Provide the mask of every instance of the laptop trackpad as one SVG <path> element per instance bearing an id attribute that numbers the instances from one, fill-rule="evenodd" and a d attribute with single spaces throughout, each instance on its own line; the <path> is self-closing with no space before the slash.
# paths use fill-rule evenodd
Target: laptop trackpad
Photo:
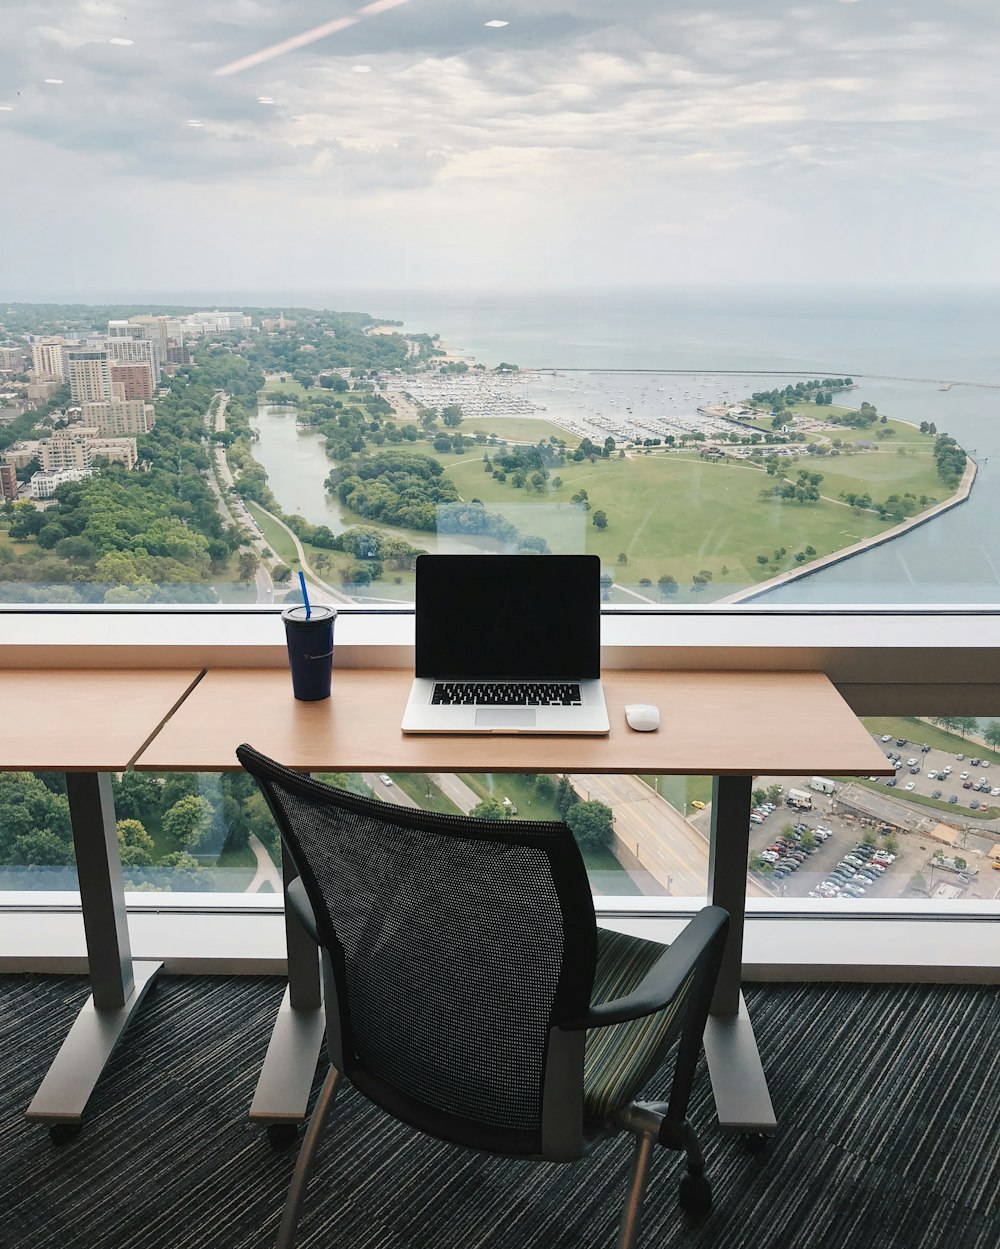
<path id="1" fill-rule="evenodd" d="M 534 727 L 536 722 L 535 712 L 532 708 L 518 707 L 488 707 L 476 709 L 475 722 L 477 728 L 488 728 L 511 729 Z"/>

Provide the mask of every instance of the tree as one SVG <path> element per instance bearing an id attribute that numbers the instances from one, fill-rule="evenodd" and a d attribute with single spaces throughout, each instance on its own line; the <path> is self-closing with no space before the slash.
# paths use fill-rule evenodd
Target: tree
<path id="1" fill-rule="evenodd" d="M 155 846 L 153 840 L 140 821 L 133 819 L 120 819 L 116 826 L 122 865 L 128 867 L 145 867 L 152 865 Z"/>
<path id="2" fill-rule="evenodd" d="M 954 856 L 954 865 L 959 871 L 963 871 L 967 868 L 968 864 L 964 858 L 959 856 Z"/>
<path id="3" fill-rule="evenodd" d="M 620 552 L 617 557 L 617 564 L 620 566 L 626 566 L 628 563 L 628 556 L 626 552 Z"/>
<path id="4" fill-rule="evenodd" d="M 567 812 L 572 805 L 579 802 L 579 797 L 576 792 L 569 777 L 565 774 L 560 776 L 559 780 L 556 785 L 555 802 L 561 818 L 565 819 Z"/>
<path id="5" fill-rule="evenodd" d="M 500 820 L 506 818 L 506 811 L 499 799 L 491 796 L 483 800 L 472 808 L 469 813 L 472 817 L 486 819 Z"/>
<path id="6" fill-rule="evenodd" d="M 54 831 L 45 828 L 33 830 L 14 839 L 12 861 L 17 864 L 32 867 L 70 866 L 74 861 L 72 846 L 65 841 Z"/>
<path id="7" fill-rule="evenodd" d="M 239 558 L 239 566 L 238 577 L 241 582 L 248 582 L 253 579 L 260 562 L 258 556 L 252 551 L 245 551 L 240 553 Z"/>
<path id="8" fill-rule="evenodd" d="M 818 844 L 816 836 L 812 831 L 808 829 L 801 834 L 799 842 L 801 849 L 807 852 L 815 849 Z"/>
<path id="9" fill-rule="evenodd" d="M 455 403 L 444 407 L 441 413 L 441 418 L 444 425 L 450 428 L 458 428 L 463 419 L 463 413 L 461 407 Z"/>
<path id="10" fill-rule="evenodd" d="M 130 771 L 122 774 L 119 779 L 112 778 L 114 808 L 121 821 L 147 821 L 159 813 L 162 792 L 161 785 L 147 774 Z"/>
<path id="11" fill-rule="evenodd" d="M 664 600 L 667 596 L 678 593 L 678 584 L 675 578 L 671 575 L 664 574 L 659 577 L 657 583 L 661 596 Z"/>
<path id="12" fill-rule="evenodd" d="M 767 792 L 768 802 L 776 803 L 780 800 L 782 792 L 782 788 L 781 784 L 775 783 L 768 787 Z"/>
<path id="13" fill-rule="evenodd" d="M 535 776 L 534 783 L 534 789 L 536 794 L 542 799 L 546 801 L 552 801 L 555 796 L 556 786 L 552 776 L 547 773 L 540 773 Z"/>
<path id="14" fill-rule="evenodd" d="M 885 850 L 892 854 L 898 853 L 898 840 L 894 835 L 890 834 L 885 839 L 883 844 Z"/>
<path id="15" fill-rule="evenodd" d="M 598 509 L 593 513 L 592 522 L 594 526 L 601 530 L 607 529 L 608 521 L 606 513 L 602 510 Z"/>
<path id="16" fill-rule="evenodd" d="M 761 857 L 760 853 L 750 853 L 748 861 L 748 869 L 757 873 L 766 875 L 773 873 L 773 865 L 769 862 Z"/>
<path id="17" fill-rule="evenodd" d="M 582 849 L 609 849 L 613 841 L 613 814 L 610 807 L 596 799 L 576 802 L 568 810 L 564 818 Z"/>
<path id="18" fill-rule="evenodd" d="M 763 788 L 756 788 L 752 790 L 751 799 L 751 805 L 755 807 L 759 806 L 768 799 L 766 792 Z"/>
<path id="19" fill-rule="evenodd" d="M 983 738 L 989 745 L 1000 750 L 1000 721 L 992 720 L 988 722 L 983 731 Z"/>
<path id="20" fill-rule="evenodd" d="M 198 845 L 210 829 L 212 821 L 212 806 L 206 799 L 197 795 L 189 795 L 180 799 L 164 813 L 162 824 L 164 832 L 181 848 L 188 848 Z"/>
<path id="21" fill-rule="evenodd" d="M 877 844 L 877 838 L 875 832 L 870 828 L 866 828 L 863 833 L 861 840 L 863 845 L 870 847 L 875 847 Z"/>

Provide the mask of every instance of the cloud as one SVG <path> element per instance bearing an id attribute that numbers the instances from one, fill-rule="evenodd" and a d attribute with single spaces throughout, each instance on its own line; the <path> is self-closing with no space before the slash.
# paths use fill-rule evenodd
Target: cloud
<path id="1" fill-rule="evenodd" d="M 979 214 L 1000 180 L 995 132 L 1000 90 L 993 68 L 1000 53 L 1000 26 L 993 1 L 836 4 L 829 0 L 723 0 L 665 5 L 657 0 L 511 0 L 503 5 L 410 0 L 225 78 L 214 70 L 366 7 L 357 0 L 203 0 L 139 6 L 100 0 L 6 0 L 0 59 L 0 132 L 16 138 L 36 187 L 66 185 L 81 163 L 108 201 L 182 204 L 186 246 L 199 246 L 189 223 L 213 217 L 220 195 L 233 204 L 234 237 L 253 198 L 279 190 L 289 202 L 332 203 L 346 227 L 366 235 L 371 222 L 405 231 L 407 220 L 451 238 L 453 247 L 479 248 L 474 221 L 502 204 L 511 232 L 558 232 L 569 214 L 596 249 L 603 230 L 626 231 L 635 239 L 703 236 L 706 222 L 745 218 L 761 225 L 798 212 L 805 233 L 861 186 L 884 197 L 868 206 L 884 231 L 903 188 L 920 212 L 941 212 L 934 188 L 948 189 L 950 214 Z M 501 31 L 484 28 L 491 16 L 510 21 Z M 130 37 L 132 46 L 114 46 L 111 37 Z"/>

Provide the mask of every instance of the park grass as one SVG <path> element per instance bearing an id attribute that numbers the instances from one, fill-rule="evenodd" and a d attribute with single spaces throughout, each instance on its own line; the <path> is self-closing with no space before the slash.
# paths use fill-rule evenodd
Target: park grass
<path id="1" fill-rule="evenodd" d="M 695 800 L 710 804 L 712 796 L 712 776 L 677 776 L 654 774 L 639 774 L 639 778 L 652 788 L 676 809 L 683 814 L 692 815 L 691 803 Z"/>
<path id="2" fill-rule="evenodd" d="M 989 759 L 992 765 L 1000 763 L 1000 753 L 980 743 L 963 738 L 959 735 L 915 717 L 864 717 L 861 722 L 871 734 L 881 736 L 888 733 L 893 741 L 883 745 L 895 747 L 896 738 L 904 738 L 912 745 L 925 743 L 934 748 L 957 754 Z"/>
<path id="3" fill-rule="evenodd" d="M 560 815 L 554 801 L 545 799 L 535 791 L 533 774 L 527 778 L 522 774 L 504 773 L 500 774 L 460 774 L 460 778 L 484 800 L 492 796 L 500 800 L 507 796 L 518 809 L 518 818 L 533 820 L 560 820 Z"/>
<path id="4" fill-rule="evenodd" d="M 275 392 L 282 392 L 295 395 L 301 399 L 306 397 L 311 393 L 320 393 L 315 388 L 308 390 L 287 374 L 285 383 L 278 380 L 269 381 L 257 392 L 257 403 L 271 403 L 269 395 Z"/>
<path id="5" fill-rule="evenodd" d="M 474 437 L 479 432 L 495 436 L 502 441 L 536 444 L 540 441 L 548 441 L 553 436 L 565 442 L 570 449 L 575 448 L 580 443 L 580 436 L 559 425 L 544 419 L 509 417 L 505 418 L 483 417 L 466 417 L 458 431 Z"/>
<path id="6" fill-rule="evenodd" d="M 439 813 L 455 815 L 464 814 L 458 806 L 447 797 L 436 783 L 427 774 L 406 774 L 393 772 L 391 776 L 395 784 L 423 810 Z"/>
<path id="7" fill-rule="evenodd" d="M 694 452 L 568 463 L 551 475 L 562 478 L 562 486 L 538 496 L 498 482 L 484 470 L 481 453 L 438 456 L 463 498 L 478 498 L 507 517 L 523 532 L 541 534 L 555 551 L 585 551 L 597 554 L 619 581 L 635 587 L 642 576 L 655 583 L 660 575 L 670 574 L 683 586 L 703 568 L 713 572 L 715 596 L 723 586 L 751 584 L 795 565 L 794 554 L 811 544 L 821 556 L 880 533 L 889 526 L 876 517 L 827 500 L 808 506 L 761 501 L 758 493 L 774 483 L 761 468 L 745 463 L 703 461 Z M 587 514 L 569 501 L 580 488 L 587 489 L 592 510 Z M 605 510 L 609 526 L 602 532 L 592 525 L 593 512 Z M 866 489 L 856 472 L 841 481 Z M 785 547 L 787 555 L 774 562 L 773 551 Z M 618 566 L 617 556 L 624 552 L 628 565 Z M 768 565 L 756 562 L 760 553 L 768 555 Z M 808 467 L 824 471 L 824 463 Z"/>

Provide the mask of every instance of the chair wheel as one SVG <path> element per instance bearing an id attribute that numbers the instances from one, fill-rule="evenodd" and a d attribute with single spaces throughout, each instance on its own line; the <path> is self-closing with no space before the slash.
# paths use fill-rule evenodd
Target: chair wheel
<path id="1" fill-rule="evenodd" d="M 268 1125 L 266 1130 L 269 1143 L 274 1150 L 285 1150 L 295 1142 L 298 1131 L 297 1125 L 289 1123 L 277 1123 Z"/>
<path id="2" fill-rule="evenodd" d="M 698 1213 L 704 1213 L 712 1208 L 712 1195 L 711 1186 L 705 1175 L 697 1175 L 687 1172 L 680 1179 L 679 1194 L 679 1204 L 687 1211 Z"/>
<path id="3" fill-rule="evenodd" d="M 82 1129 L 82 1123 L 63 1122 L 51 1124 L 48 1130 L 50 1139 L 53 1144 L 59 1146 L 67 1143 L 76 1137 Z"/>
<path id="4" fill-rule="evenodd" d="M 748 1133 L 744 1138 L 746 1146 L 749 1152 L 753 1154 L 759 1154 L 764 1153 L 768 1145 L 769 1137 L 766 1133 Z"/>

